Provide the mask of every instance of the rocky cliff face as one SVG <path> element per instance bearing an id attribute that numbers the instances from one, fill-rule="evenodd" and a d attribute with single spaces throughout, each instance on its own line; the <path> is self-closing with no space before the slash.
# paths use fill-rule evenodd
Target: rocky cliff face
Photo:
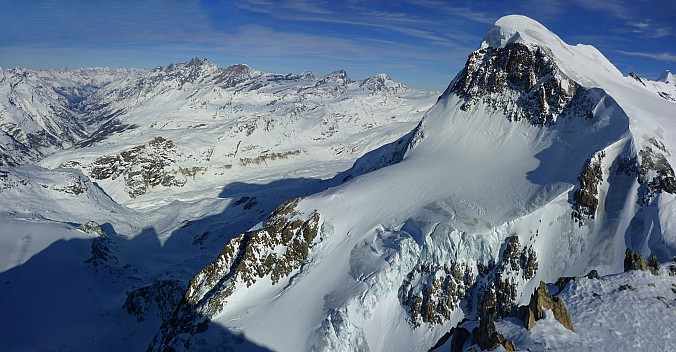
<path id="1" fill-rule="evenodd" d="M 119 177 L 124 179 L 125 190 L 132 198 L 141 195 L 156 186 L 173 187 L 180 187 L 184 185 L 187 177 L 193 177 L 202 170 L 198 168 L 187 169 L 177 166 L 174 161 L 180 156 L 172 141 L 157 137 L 143 145 L 140 145 L 111 156 L 105 156 L 95 159 L 91 165 L 89 173 L 93 179 L 98 180 L 115 179 Z M 68 166 L 80 166 L 72 163 Z"/>
<path id="2" fill-rule="evenodd" d="M 513 43 L 501 48 L 488 47 L 477 50 L 469 56 L 464 68 L 453 81 L 444 95 L 454 93 L 466 100 L 461 109 L 468 109 L 479 101 L 483 101 L 495 109 L 502 110 L 510 120 L 517 121 L 524 119 L 534 125 L 553 125 L 576 95 L 584 91 L 580 86 L 560 71 L 555 63 L 542 47 L 530 46 L 519 43 Z"/>

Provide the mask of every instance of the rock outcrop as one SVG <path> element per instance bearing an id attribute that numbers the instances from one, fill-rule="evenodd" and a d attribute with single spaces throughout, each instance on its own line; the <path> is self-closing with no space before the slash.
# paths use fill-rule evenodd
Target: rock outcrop
<path id="1" fill-rule="evenodd" d="M 491 290 L 491 294 L 486 297 L 479 313 L 479 326 L 472 331 L 472 343 L 477 345 L 483 350 L 493 350 L 501 346 L 508 351 L 516 351 L 516 349 L 513 341 L 508 340 L 500 333 L 495 329 L 495 322 L 498 317 L 497 310 L 497 303 L 494 289 Z"/>
<path id="2" fill-rule="evenodd" d="M 517 311 L 517 318 L 524 320 L 524 326 L 529 330 L 533 328 L 536 322 L 544 317 L 544 309 L 552 311 L 555 319 L 568 329 L 574 332 L 574 328 L 564 303 L 560 298 L 551 295 L 547 286 L 542 280 L 531 296 L 528 306 L 520 306 Z"/>
<path id="3" fill-rule="evenodd" d="M 114 155 L 100 157 L 91 164 L 90 176 L 94 179 L 99 180 L 123 178 L 125 182 L 125 190 L 132 198 L 137 197 L 145 193 L 151 188 L 161 185 L 167 187 L 182 187 L 185 183 L 185 176 L 193 176 L 199 170 L 189 170 L 181 169 L 173 163 L 180 153 L 172 141 L 161 137 L 157 137 L 147 143 L 131 148 Z"/>
<path id="4" fill-rule="evenodd" d="M 152 284 L 134 289 L 127 293 L 127 297 L 122 307 L 139 322 L 144 321 L 148 316 L 152 308 L 155 307 L 160 318 L 164 321 L 170 317 L 174 308 L 180 301 L 183 288 L 178 281 L 171 280 L 158 280 Z"/>
<path id="5" fill-rule="evenodd" d="M 573 195 L 574 206 L 574 210 L 572 214 L 573 219 L 582 227 L 589 219 L 594 219 L 597 207 L 599 202 L 598 197 L 598 187 L 603 179 L 603 172 L 601 168 L 601 163 L 605 155 L 605 151 L 600 151 L 591 158 L 587 160 L 581 174 L 578 178 L 580 186 L 575 191 Z"/>
<path id="6" fill-rule="evenodd" d="M 466 100 L 461 108 L 465 110 L 480 101 L 487 103 L 496 109 L 502 109 L 512 122 L 524 119 L 534 125 L 553 125 L 577 93 L 583 93 L 584 89 L 562 73 L 552 59 L 539 47 L 532 47 L 519 43 L 511 43 L 502 48 L 485 47 L 470 54 L 465 67 L 451 84 L 445 94 L 454 93 Z"/>
<path id="7" fill-rule="evenodd" d="M 654 255 L 648 262 L 642 255 L 627 248 L 625 252 L 624 267 L 624 271 L 636 270 L 647 271 L 649 270 L 653 275 L 657 275 L 659 268 L 658 262 L 656 257 Z"/>
<path id="8" fill-rule="evenodd" d="M 470 336 L 470 332 L 466 328 L 460 327 L 456 327 L 451 330 L 451 336 L 452 340 L 451 341 L 450 348 L 451 352 L 463 352 L 463 347 L 465 343 Z"/>

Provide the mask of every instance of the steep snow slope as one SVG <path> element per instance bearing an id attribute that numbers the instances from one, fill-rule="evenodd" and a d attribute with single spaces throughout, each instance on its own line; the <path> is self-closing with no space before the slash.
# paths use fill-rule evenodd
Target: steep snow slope
<path id="1" fill-rule="evenodd" d="M 569 46 L 540 24 L 523 16 L 508 16 L 498 21 L 438 102 L 425 116 L 407 145 L 402 162 L 359 176 L 344 185 L 280 206 L 263 225 L 230 241 L 216 260 L 193 278 L 182 302 L 154 339 L 152 350 L 201 348 L 221 339 L 219 333 L 240 334 L 253 343 L 276 350 L 418 350 L 428 348 L 463 318 L 476 319 L 489 295 L 497 296 L 496 316 L 507 316 L 528 299 L 539 279 L 551 282 L 563 275 L 580 275 L 593 268 L 607 274 L 621 271 L 625 247 L 668 261 L 676 254 L 674 157 L 676 129 L 673 112 L 676 105 L 626 78 L 592 46 Z"/>

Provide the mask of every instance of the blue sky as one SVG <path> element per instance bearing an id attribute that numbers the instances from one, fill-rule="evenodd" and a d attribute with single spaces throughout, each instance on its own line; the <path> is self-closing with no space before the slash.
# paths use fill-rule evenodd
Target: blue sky
<path id="1" fill-rule="evenodd" d="M 509 14 L 522 14 L 539 21 L 570 44 L 582 43 L 594 45 L 624 73 L 633 71 L 644 77 L 655 78 L 667 68 L 673 72 L 676 65 L 676 0 L 641 1 L 574 0 L 460 1 L 417 0 L 405 1 L 317 1 L 296 0 L 188 1 L 152 0 L 141 1 L 71 0 L 2 0 L 0 4 L 0 68 L 20 66 L 37 69 L 89 67 L 94 66 L 150 68 L 188 60 L 192 57 L 204 57 L 221 66 L 243 62 L 259 70 L 282 73 L 312 71 L 319 75 L 344 68 L 354 80 L 383 72 L 411 87 L 443 90 L 464 64 L 468 54 L 479 46 L 484 34 L 499 17 Z"/>

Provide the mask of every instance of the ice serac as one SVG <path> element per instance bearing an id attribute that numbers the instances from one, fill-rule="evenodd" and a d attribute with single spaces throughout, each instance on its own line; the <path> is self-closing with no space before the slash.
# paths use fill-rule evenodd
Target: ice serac
<path id="1" fill-rule="evenodd" d="M 523 16 L 509 16 L 499 19 L 461 71 L 411 134 L 357 162 L 348 182 L 293 203 L 294 214 L 322 214 L 316 242 L 301 266 L 282 279 L 263 271 L 254 284 L 238 279 L 237 267 L 245 237 L 232 240 L 221 256 L 196 276 L 185 297 L 211 297 L 206 301 L 190 301 L 190 312 L 209 312 L 192 318 L 188 313 L 167 326 L 191 326 L 187 331 L 163 329 L 152 347 L 189 349 L 190 333 L 206 333 L 213 323 L 244 335 L 249 341 L 281 351 L 310 350 L 419 350 L 432 345 L 465 318 L 465 326 L 493 327 L 493 320 L 515 314 L 518 306 L 526 304 L 540 281 L 553 282 L 561 276 L 581 275 L 593 269 L 605 274 L 621 272 L 626 248 L 667 261 L 676 254 L 674 176 L 674 105 L 633 79 L 627 80 L 595 47 L 567 44 L 540 24 Z M 256 258 L 275 258 L 291 249 L 288 243 L 273 241 L 286 235 L 283 230 L 268 227 L 249 236 L 264 236 L 277 246 L 258 246 Z M 338 71 L 323 78 L 316 86 L 334 82 L 330 94 L 342 90 L 348 77 Z M 377 88 L 386 77 L 375 77 L 364 83 Z"/>

